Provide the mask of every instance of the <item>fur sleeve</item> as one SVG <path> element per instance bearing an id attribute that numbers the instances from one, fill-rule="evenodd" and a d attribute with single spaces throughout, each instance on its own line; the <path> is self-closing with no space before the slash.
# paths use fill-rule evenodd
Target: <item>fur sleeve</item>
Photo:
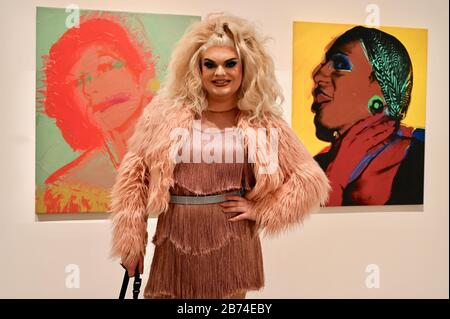
<path id="1" fill-rule="evenodd" d="M 326 203 L 330 189 L 330 187 L 328 179 L 323 171 L 310 154 L 293 131 L 283 119 L 277 119 L 273 121 L 278 128 L 278 169 L 282 169 L 280 173 L 281 179 L 280 185 L 264 195 L 255 202 L 254 210 L 256 214 L 256 220 L 255 231 L 264 230 L 266 235 L 275 235 L 288 228 L 302 222 L 310 213 Z"/>
<path id="2" fill-rule="evenodd" d="M 150 173 L 145 157 L 145 151 L 148 140 L 152 136 L 147 133 L 152 131 L 153 127 L 151 127 L 155 121 L 151 119 L 152 110 L 159 106 L 158 98 L 156 96 L 145 108 L 142 115 L 136 124 L 134 133 L 128 142 L 128 147 L 127 152 L 120 164 L 116 177 L 115 183 L 111 192 L 111 198 L 110 211 L 112 214 L 112 241 L 111 256 L 121 258 L 123 264 L 127 265 L 134 262 L 140 257 L 145 255 L 148 237 L 147 230 L 148 208 L 147 210 L 149 187 Z"/>
<path id="3" fill-rule="evenodd" d="M 148 188 L 148 176 L 146 166 L 142 157 L 130 150 L 125 156 L 119 168 L 117 178 L 112 190 L 112 200 L 110 208 L 113 215 L 112 220 L 113 229 L 112 234 L 112 256 L 121 258 L 123 264 L 127 265 L 136 261 L 140 256 L 144 256 L 147 243 L 147 221 L 148 215 L 146 211 L 146 203 Z"/>

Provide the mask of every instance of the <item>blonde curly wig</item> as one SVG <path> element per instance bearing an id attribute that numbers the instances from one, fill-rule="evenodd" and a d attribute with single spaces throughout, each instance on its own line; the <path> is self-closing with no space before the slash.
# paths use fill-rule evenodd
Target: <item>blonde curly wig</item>
<path id="1" fill-rule="evenodd" d="M 264 119 L 265 115 L 270 114 L 282 116 L 281 104 L 285 101 L 275 76 L 273 59 L 268 54 L 264 45 L 267 39 L 262 37 L 251 23 L 244 19 L 234 16 L 222 14 L 210 14 L 205 20 L 192 24 L 178 44 L 172 54 L 168 69 L 168 76 L 159 94 L 170 101 L 171 107 L 188 107 L 199 116 L 207 107 L 206 93 L 202 87 L 201 72 L 201 62 L 203 51 L 212 46 L 230 46 L 234 48 L 242 62 L 243 68 L 243 77 L 241 86 L 238 92 L 238 108 L 249 113 L 249 121 Z"/>

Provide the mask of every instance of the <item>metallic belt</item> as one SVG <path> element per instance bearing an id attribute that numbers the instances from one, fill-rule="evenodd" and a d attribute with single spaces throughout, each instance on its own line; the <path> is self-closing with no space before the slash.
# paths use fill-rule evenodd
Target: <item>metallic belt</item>
<path id="1" fill-rule="evenodd" d="M 170 195 L 170 203 L 179 204 L 190 204 L 194 205 L 209 204 L 224 202 L 226 202 L 225 196 L 230 195 L 244 196 L 245 189 L 239 189 L 241 190 L 214 195 L 206 195 L 190 196 Z"/>

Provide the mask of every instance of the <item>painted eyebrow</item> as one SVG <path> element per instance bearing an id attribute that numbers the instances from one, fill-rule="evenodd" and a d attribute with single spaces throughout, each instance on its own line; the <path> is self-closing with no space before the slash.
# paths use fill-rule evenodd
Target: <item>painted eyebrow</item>
<path id="1" fill-rule="evenodd" d="M 231 61 L 238 60 L 238 58 L 231 58 L 226 60 L 225 59 L 224 63 L 230 62 Z M 205 63 L 206 61 L 211 62 L 216 64 L 217 63 L 213 60 L 208 58 L 205 58 L 204 61 Z"/>

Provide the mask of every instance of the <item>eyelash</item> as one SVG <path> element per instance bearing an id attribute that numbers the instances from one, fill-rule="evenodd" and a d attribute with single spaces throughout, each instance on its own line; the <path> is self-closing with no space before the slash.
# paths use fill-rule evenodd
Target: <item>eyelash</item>
<path id="1" fill-rule="evenodd" d="M 218 66 L 214 63 L 209 61 L 205 61 L 203 65 L 208 69 L 212 69 Z M 237 65 L 237 61 L 229 61 L 225 63 L 225 67 L 228 68 L 232 68 Z"/>
<path id="2" fill-rule="evenodd" d="M 225 67 L 230 68 L 231 68 L 237 65 L 237 61 L 230 61 L 226 63 L 225 66 Z"/>
<path id="3" fill-rule="evenodd" d="M 208 61 L 206 61 L 205 63 L 204 61 L 204 66 L 209 69 L 211 69 L 217 66 L 213 63 Z"/>

